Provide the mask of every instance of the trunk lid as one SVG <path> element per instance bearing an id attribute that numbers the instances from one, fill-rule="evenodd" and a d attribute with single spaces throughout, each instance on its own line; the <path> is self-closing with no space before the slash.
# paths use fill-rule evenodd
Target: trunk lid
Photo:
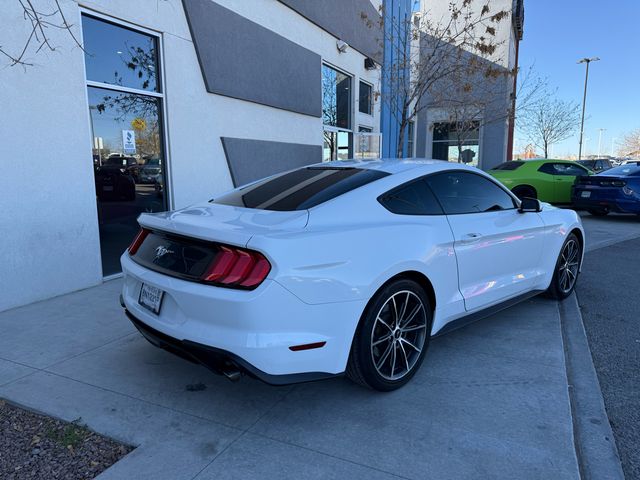
<path id="1" fill-rule="evenodd" d="M 141 226 L 151 230 L 157 230 L 207 241 L 224 243 L 245 247 L 251 238 L 256 235 L 273 233 L 279 231 L 287 231 L 303 229 L 307 225 L 308 215 L 308 210 L 290 211 L 275 211 L 252 209 L 206 202 L 175 211 L 156 213 L 144 213 L 139 216 L 138 221 Z"/>
<path id="2" fill-rule="evenodd" d="M 592 186 L 620 188 L 626 185 L 626 182 L 623 178 L 615 176 L 595 175 L 590 176 L 583 176 L 577 177 L 576 182 L 576 186 Z"/>

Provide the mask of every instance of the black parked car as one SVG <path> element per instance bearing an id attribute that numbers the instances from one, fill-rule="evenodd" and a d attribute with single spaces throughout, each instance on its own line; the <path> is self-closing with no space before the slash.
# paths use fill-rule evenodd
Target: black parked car
<path id="1" fill-rule="evenodd" d="M 118 201 L 120 200 L 131 201 L 136 199 L 135 181 L 132 175 L 127 173 L 126 169 L 119 165 L 104 165 L 95 168 L 95 178 L 96 194 L 99 200 L 104 201 Z"/>
<path id="2" fill-rule="evenodd" d="M 111 156 L 103 160 L 102 166 L 117 167 L 123 169 L 127 174 L 131 175 L 136 183 L 139 183 L 140 167 L 137 161 L 134 157 L 120 156 Z"/>
<path id="3" fill-rule="evenodd" d="M 593 160 L 578 160 L 577 162 L 586 167 L 597 173 L 612 168 L 613 166 L 612 162 L 608 159 L 595 159 Z"/>

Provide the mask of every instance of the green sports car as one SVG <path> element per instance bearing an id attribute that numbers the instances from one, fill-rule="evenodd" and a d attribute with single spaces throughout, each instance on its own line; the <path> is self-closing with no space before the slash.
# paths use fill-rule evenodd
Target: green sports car
<path id="1" fill-rule="evenodd" d="M 574 161 L 545 159 L 540 160 L 508 161 L 487 172 L 507 187 L 519 198 L 529 197 L 552 203 L 571 203 L 571 191 L 577 176 L 593 175 L 592 171 Z"/>

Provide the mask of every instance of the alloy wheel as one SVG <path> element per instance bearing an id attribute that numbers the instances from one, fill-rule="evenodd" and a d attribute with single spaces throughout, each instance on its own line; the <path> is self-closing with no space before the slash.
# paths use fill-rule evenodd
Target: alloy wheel
<path id="1" fill-rule="evenodd" d="M 558 267 L 558 277 L 559 287 L 562 292 L 565 293 L 569 292 L 573 287 L 576 281 L 579 268 L 580 256 L 580 248 L 578 244 L 574 239 L 570 239 L 565 245 L 562 251 Z"/>
<path id="2" fill-rule="evenodd" d="M 379 375 L 388 380 L 399 380 L 409 373 L 414 368 L 423 350 L 427 333 L 427 313 L 424 305 L 419 296 L 409 290 L 402 290 L 392 295 L 383 305 L 376 316 L 371 335 L 371 353 L 373 364 Z"/>

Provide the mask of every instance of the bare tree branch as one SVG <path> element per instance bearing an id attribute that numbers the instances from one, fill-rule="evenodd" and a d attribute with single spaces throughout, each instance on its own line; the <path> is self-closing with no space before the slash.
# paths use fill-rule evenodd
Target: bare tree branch
<path id="1" fill-rule="evenodd" d="M 519 120 L 518 128 L 524 133 L 533 144 L 544 150 L 544 157 L 548 158 L 549 150 L 551 146 L 568 138 L 574 133 L 579 126 L 580 121 L 579 114 L 580 107 L 577 103 L 565 101 L 556 98 L 554 92 L 547 92 L 539 97 Z"/>
<path id="2" fill-rule="evenodd" d="M 24 67 L 34 65 L 26 57 L 30 47 L 35 45 L 35 54 L 39 53 L 41 50 L 46 49 L 50 51 L 56 51 L 56 47 L 51 42 L 51 38 L 47 30 L 50 28 L 67 31 L 76 46 L 84 50 L 81 44 L 72 29 L 73 25 L 68 22 L 65 16 L 58 0 L 54 0 L 55 6 L 53 10 L 49 12 L 44 11 L 35 6 L 33 0 L 16 0 L 21 7 L 24 20 L 30 23 L 30 32 L 26 38 L 22 48 L 16 53 L 12 53 L 6 48 L 0 45 L 0 53 L 9 59 L 9 66 L 21 65 Z"/>
<path id="3" fill-rule="evenodd" d="M 386 54 L 394 60 L 383 69 L 381 98 L 399 124 L 399 136 L 396 148 L 398 157 L 402 156 L 405 132 L 409 124 L 420 112 L 429 107 L 447 103 L 452 99 L 463 105 L 459 95 L 454 95 L 451 86 L 466 88 L 459 80 L 471 71 L 484 79 L 499 76 L 481 62 L 473 63 L 472 58 L 492 59 L 488 64 L 497 65 L 500 61 L 494 57 L 501 42 L 496 40 L 497 25 L 511 15 L 510 11 L 491 12 L 489 0 L 479 6 L 470 0 L 451 0 L 447 14 L 441 19 L 433 19 L 428 11 L 412 17 L 400 18 L 392 12 L 382 11 L 381 19 L 387 18 L 387 24 L 382 23 L 383 39 L 392 50 Z M 499 71 L 503 78 L 516 73 Z M 477 117 L 469 121 L 477 123 Z"/>
<path id="4" fill-rule="evenodd" d="M 623 157 L 630 156 L 640 158 L 640 128 L 635 129 L 626 134 L 618 144 L 618 154 Z"/>

